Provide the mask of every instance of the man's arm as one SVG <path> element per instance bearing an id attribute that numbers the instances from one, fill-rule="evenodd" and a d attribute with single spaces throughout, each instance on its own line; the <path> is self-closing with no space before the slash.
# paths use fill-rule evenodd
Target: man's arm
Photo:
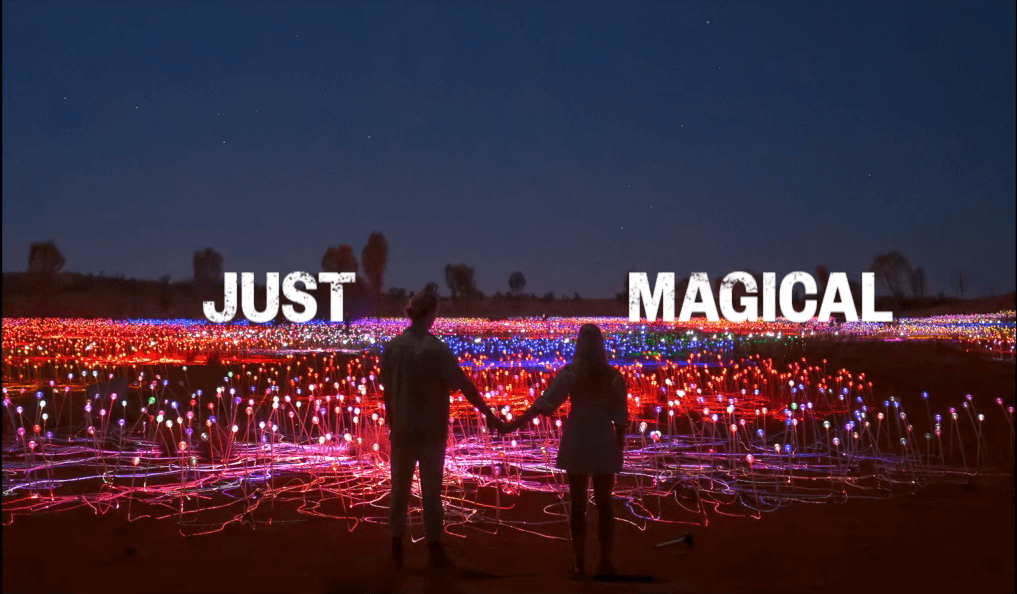
<path id="1" fill-rule="evenodd" d="M 468 402 L 480 410 L 489 420 L 498 418 L 496 416 L 484 400 L 477 389 L 461 369 L 460 372 L 461 379 L 458 388 L 462 393 Z"/>
<path id="2" fill-rule="evenodd" d="M 390 348 L 386 345 L 382 352 L 380 359 L 380 365 L 379 377 L 380 383 L 383 388 L 383 400 L 385 408 L 385 412 L 386 422 L 390 422 L 391 404 L 391 391 L 392 365 Z"/>
<path id="3" fill-rule="evenodd" d="M 484 401 L 478 390 L 459 365 L 451 351 L 446 347 L 443 351 L 443 359 L 442 370 L 444 379 L 448 388 L 452 391 L 460 391 L 469 403 L 481 411 L 487 420 L 489 425 L 496 424 L 500 432 L 503 423 Z"/>
<path id="4" fill-rule="evenodd" d="M 509 433 L 520 428 L 537 416 L 542 414 L 548 416 L 552 414 L 564 401 L 570 392 L 574 378 L 571 366 L 567 364 L 556 374 L 542 394 L 522 413 L 505 426 Z"/>

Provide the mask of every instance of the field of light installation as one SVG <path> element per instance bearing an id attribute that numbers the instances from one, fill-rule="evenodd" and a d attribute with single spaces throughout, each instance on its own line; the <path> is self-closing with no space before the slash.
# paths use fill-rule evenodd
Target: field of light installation
<path id="1" fill-rule="evenodd" d="M 299 516 L 340 519 L 352 530 L 362 522 L 387 524 L 388 472 L 385 415 L 376 378 L 379 346 L 405 326 L 402 320 L 359 321 L 346 328 L 340 324 L 218 326 L 186 321 L 4 320 L 3 324 L 3 509 L 5 526 L 21 517 L 87 507 L 96 513 L 171 521 L 183 535 L 214 534 L 232 523 L 254 527 L 271 522 L 277 506 L 295 501 Z M 1013 475 L 1013 387 L 970 393 L 887 393 L 860 369 L 832 368 L 817 348 L 934 341 L 949 350 L 1013 361 L 1014 313 L 901 320 L 893 324 L 683 323 L 631 323 L 622 319 L 440 320 L 433 331 L 449 344 L 489 404 L 507 417 L 524 410 L 571 355 L 578 326 L 591 320 L 603 329 L 612 361 L 626 377 L 630 423 L 623 472 L 616 483 L 620 520 L 639 527 L 652 523 L 704 525 L 712 514 L 755 517 L 795 505 L 888 497 L 944 483 L 964 483 L 977 474 Z M 537 417 L 529 429 L 505 437 L 486 433 L 481 416 L 454 393 L 444 491 L 448 534 L 509 530 L 562 539 L 567 485 L 552 463 L 568 403 L 551 418 Z M 538 513 L 520 514 L 517 500 L 539 491 L 553 501 Z M 419 510 L 411 506 L 411 533 L 421 538 Z"/>

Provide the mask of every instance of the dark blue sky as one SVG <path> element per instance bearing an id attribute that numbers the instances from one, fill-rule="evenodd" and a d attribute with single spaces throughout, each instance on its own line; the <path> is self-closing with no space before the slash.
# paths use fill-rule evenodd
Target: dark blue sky
<path id="1" fill-rule="evenodd" d="M 316 271 L 326 246 L 348 242 L 359 252 L 371 230 L 384 232 L 390 244 L 387 285 L 416 289 L 433 280 L 444 286 L 445 263 L 474 265 L 481 291 L 505 291 L 512 270 L 524 271 L 528 291 L 612 296 L 628 270 L 725 273 L 742 268 L 780 273 L 824 265 L 857 276 L 876 253 L 896 249 L 926 270 L 929 291 L 956 294 L 955 278 L 963 272 L 967 295 L 1015 290 L 1014 141 L 1014 3 L 1002 1 L 979 3 L 670 3 L 290 4 L 19 3 L 3 2 L 3 271 L 24 270 L 31 241 L 53 239 L 66 256 L 68 270 L 153 278 L 189 278 L 193 250 L 210 246 L 224 254 L 226 271 Z"/>

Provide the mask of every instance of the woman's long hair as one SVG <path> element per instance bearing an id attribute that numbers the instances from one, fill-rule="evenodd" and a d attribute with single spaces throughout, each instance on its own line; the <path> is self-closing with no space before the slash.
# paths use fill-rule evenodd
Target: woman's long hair
<path id="1" fill-rule="evenodd" d="M 608 363 L 602 332 L 596 324 L 585 324 L 579 329 L 572 361 L 572 365 L 578 381 L 582 382 L 599 378 L 612 369 Z"/>

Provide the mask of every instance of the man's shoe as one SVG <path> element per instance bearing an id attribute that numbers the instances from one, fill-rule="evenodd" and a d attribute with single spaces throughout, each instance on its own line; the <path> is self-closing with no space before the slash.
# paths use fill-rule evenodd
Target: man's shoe
<path id="1" fill-rule="evenodd" d="M 450 568 L 454 567 L 452 561 L 447 555 L 443 547 L 440 543 L 428 543 L 429 565 L 435 568 Z"/>
<path id="2" fill-rule="evenodd" d="M 598 567 L 597 574 L 598 577 L 610 577 L 616 575 L 616 570 L 612 563 L 608 561 L 601 561 Z"/>
<path id="3" fill-rule="evenodd" d="M 571 577 L 575 579 L 586 579 L 585 568 L 577 562 L 573 562 L 573 564 L 568 568 L 568 572 Z"/>
<path id="4" fill-rule="evenodd" d="M 391 541 L 391 554 L 394 566 L 397 571 L 401 571 L 403 567 L 403 539 L 393 537 Z"/>

